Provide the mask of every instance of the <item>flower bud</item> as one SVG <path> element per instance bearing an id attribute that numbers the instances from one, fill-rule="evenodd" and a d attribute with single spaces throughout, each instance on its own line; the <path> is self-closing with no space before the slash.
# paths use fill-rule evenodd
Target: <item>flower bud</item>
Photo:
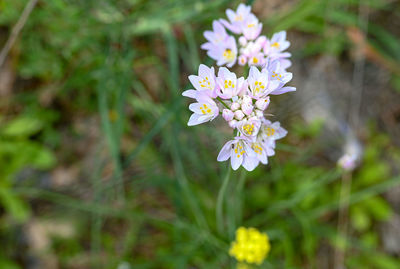
<path id="1" fill-rule="evenodd" d="M 244 103 L 252 105 L 252 98 L 248 95 L 243 95 L 242 100 L 242 104 Z"/>
<path id="2" fill-rule="evenodd" d="M 261 98 L 258 100 L 257 100 L 255 104 L 257 108 L 263 111 L 264 110 L 267 108 L 270 102 L 270 101 L 269 97 L 265 97 L 267 98 Z"/>
<path id="3" fill-rule="evenodd" d="M 255 116 L 259 118 L 262 118 L 263 116 L 263 111 L 258 109 L 256 109 L 255 112 Z"/>
<path id="4" fill-rule="evenodd" d="M 231 121 L 233 119 L 234 115 L 234 114 L 231 110 L 227 109 L 224 109 L 222 114 L 223 118 L 227 121 Z"/>
<path id="5" fill-rule="evenodd" d="M 246 56 L 242 55 L 240 55 L 238 59 L 238 64 L 242 66 L 243 66 L 247 63 L 247 59 Z"/>
<path id="6" fill-rule="evenodd" d="M 240 108 L 240 104 L 236 102 L 233 102 L 231 105 L 231 110 L 234 111 L 238 110 Z"/>
<path id="7" fill-rule="evenodd" d="M 238 111 L 235 111 L 234 115 L 237 120 L 241 120 L 243 119 L 245 115 L 244 114 L 241 110 L 236 110 Z"/>
<path id="8" fill-rule="evenodd" d="M 259 121 L 258 117 L 256 116 L 252 116 L 254 117 L 251 117 L 247 120 L 252 121 Z"/>
<path id="9" fill-rule="evenodd" d="M 247 39 L 243 36 L 241 36 L 238 41 L 239 41 L 239 43 L 242 47 L 246 46 L 247 42 Z"/>
<path id="10" fill-rule="evenodd" d="M 247 102 L 243 102 L 241 106 L 241 108 L 244 114 L 249 115 L 253 112 L 253 108 L 254 108 L 252 104 Z"/>
<path id="11" fill-rule="evenodd" d="M 232 128 L 236 128 L 238 121 L 233 119 L 234 120 L 229 121 L 229 126 Z"/>

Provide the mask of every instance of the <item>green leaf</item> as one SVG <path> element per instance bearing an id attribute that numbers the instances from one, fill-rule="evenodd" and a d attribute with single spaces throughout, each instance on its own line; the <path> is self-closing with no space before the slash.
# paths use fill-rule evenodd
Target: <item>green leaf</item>
<path id="1" fill-rule="evenodd" d="M 360 206 L 354 206 L 351 211 L 351 222 L 354 228 L 359 231 L 363 231 L 367 230 L 370 226 L 371 224 L 371 220 L 364 208 Z"/>
<path id="2" fill-rule="evenodd" d="M 20 267 L 15 263 L 11 260 L 9 260 L 5 258 L 0 257 L 0 268 L 5 269 L 20 269 Z"/>
<path id="3" fill-rule="evenodd" d="M 364 202 L 368 209 L 368 210 L 376 220 L 382 221 L 386 220 L 391 216 L 392 212 L 392 210 L 386 200 L 379 196 L 377 196 L 367 200 Z"/>
<path id="4" fill-rule="evenodd" d="M 396 91 L 400 93 L 400 76 L 396 75 L 394 75 L 391 81 L 393 86 L 394 87 Z"/>
<path id="5" fill-rule="evenodd" d="M 29 136 L 34 134 L 38 132 L 43 126 L 42 122 L 39 120 L 35 118 L 24 116 L 22 116 L 15 119 L 10 122 L 3 128 L 2 133 L 7 136 L 14 136 L 12 137 L 21 136 Z"/>
<path id="6" fill-rule="evenodd" d="M 35 158 L 32 159 L 32 164 L 35 168 L 42 169 L 48 169 L 55 165 L 56 161 L 56 159 L 53 153 L 49 150 L 43 147 L 39 148 L 38 147 L 35 155 Z"/>
<path id="7" fill-rule="evenodd" d="M 25 221 L 28 217 L 30 212 L 28 206 L 23 200 L 19 198 L 13 193 L 11 189 L 3 186 L 0 186 L 0 199 L 1 205 L 3 205 L 7 212 L 13 216 L 17 221 L 21 222 Z M 4 268 L 2 267 L 0 266 L 0 268 Z"/>

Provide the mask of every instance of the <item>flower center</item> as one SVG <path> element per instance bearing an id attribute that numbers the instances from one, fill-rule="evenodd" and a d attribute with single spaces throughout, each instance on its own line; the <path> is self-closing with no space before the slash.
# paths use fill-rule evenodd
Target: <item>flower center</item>
<path id="1" fill-rule="evenodd" d="M 211 91 L 211 84 L 208 78 L 209 77 L 204 77 L 206 78 L 202 80 L 200 79 L 199 78 L 199 83 L 202 88 L 210 89 Z"/>
<path id="2" fill-rule="evenodd" d="M 272 74 L 273 72 L 272 76 L 271 74 L 272 78 L 276 78 L 277 80 L 281 80 L 282 76 L 281 74 L 277 74 L 277 73 L 273 71 Z"/>
<path id="3" fill-rule="evenodd" d="M 225 80 L 224 83 L 224 88 L 235 88 L 235 84 L 231 82 L 233 81 L 229 80 Z"/>
<path id="4" fill-rule="evenodd" d="M 261 155 L 263 150 L 262 147 L 260 147 L 257 143 L 253 143 L 252 146 L 252 150 L 253 148 L 254 152 Z"/>
<path id="5" fill-rule="evenodd" d="M 278 42 L 273 42 L 275 43 L 271 44 L 271 47 L 274 47 L 279 48 L 280 46 Z"/>
<path id="6" fill-rule="evenodd" d="M 225 49 L 224 54 L 223 52 L 223 56 L 227 61 L 231 61 L 233 60 L 235 56 L 231 49 Z"/>
<path id="7" fill-rule="evenodd" d="M 238 158 L 246 152 L 243 150 L 243 146 L 238 143 L 237 143 L 234 149 L 235 155 L 236 153 Z"/>
<path id="8" fill-rule="evenodd" d="M 201 109 L 202 114 L 210 114 L 212 112 L 211 109 L 206 105 L 208 104 L 202 104 L 204 105 L 200 106 L 200 111 Z"/>
<path id="9" fill-rule="evenodd" d="M 238 15 L 235 17 L 235 21 L 243 21 L 243 17 L 240 13 L 240 15 Z"/>
<path id="10" fill-rule="evenodd" d="M 268 137 L 269 137 L 275 134 L 275 129 L 271 128 L 272 127 L 267 127 L 266 129 L 266 133 Z"/>
<path id="11" fill-rule="evenodd" d="M 246 124 L 244 125 L 243 126 L 243 131 L 248 135 L 252 135 L 254 131 L 254 124 Z"/>
<path id="12" fill-rule="evenodd" d="M 255 85 L 254 93 L 255 91 L 255 93 L 259 93 L 260 91 L 265 89 L 265 87 L 263 83 L 258 81 L 255 81 L 254 85 Z"/>

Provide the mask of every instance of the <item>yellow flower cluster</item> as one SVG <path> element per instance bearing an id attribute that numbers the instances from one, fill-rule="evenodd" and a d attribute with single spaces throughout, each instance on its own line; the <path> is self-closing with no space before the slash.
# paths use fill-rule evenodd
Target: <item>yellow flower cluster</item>
<path id="1" fill-rule="evenodd" d="M 229 254 L 234 257 L 240 262 L 246 262 L 250 264 L 254 263 L 255 264 L 259 265 L 263 262 L 267 255 L 270 249 L 270 245 L 268 236 L 264 233 L 259 232 L 256 228 L 251 228 L 239 227 L 236 232 L 236 241 L 233 242 L 229 251 Z"/>

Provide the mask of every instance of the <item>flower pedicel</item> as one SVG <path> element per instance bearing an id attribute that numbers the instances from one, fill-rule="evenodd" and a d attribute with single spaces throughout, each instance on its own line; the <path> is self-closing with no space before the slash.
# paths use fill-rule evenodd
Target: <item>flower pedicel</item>
<path id="1" fill-rule="evenodd" d="M 213 31 L 205 31 L 204 35 L 208 42 L 202 45 L 201 48 L 207 50 L 207 54 L 216 61 L 218 66 L 225 65 L 230 68 L 236 63 L 250 66 L 248 78 L 240 77 L 225 67 L 220 67 L 216 74 L 214 68 L 201 64 L 198 71 L 198 75 L 190 75 L 189 79 L 195 89 L 185 90 L 182 95 L 197 100 L 188 107 L 193 113 L 188 121 L 189 126 L 211 121 L 221 114 L 230 127 L 234 129 L 236 135 L 223 146 L 217 158 L 218 161 L 225 161 L 229 159 L 234 170 L 242 166 L 249 171 L 255 170 L 259 163 L 268 164 L 268 158 L 275 154 L 275 141 L 286 136 L 287 131 L 281 127 L 279 122 L 271 122 L 264 117 L 264 112 L 270 103 L 270 96 L 294 91 L 297 89 L 286 85 L 292 78 L 292 73 L 285 70 L 292 65 L 288 58 L 292 55 L 285 51 L 291 43 L 286 40 L 286 32 L 282 31 L 273 35 L 271 39 L 261 35 L 262 25 L 257 18 L 251 11 L 249 6 L 240 4 L 236 12 L 229 9 L 226 12 L 228 20 L 221 19 L 213 21 Z M 238 35 L 237 39 L 228 32 Z"/>

